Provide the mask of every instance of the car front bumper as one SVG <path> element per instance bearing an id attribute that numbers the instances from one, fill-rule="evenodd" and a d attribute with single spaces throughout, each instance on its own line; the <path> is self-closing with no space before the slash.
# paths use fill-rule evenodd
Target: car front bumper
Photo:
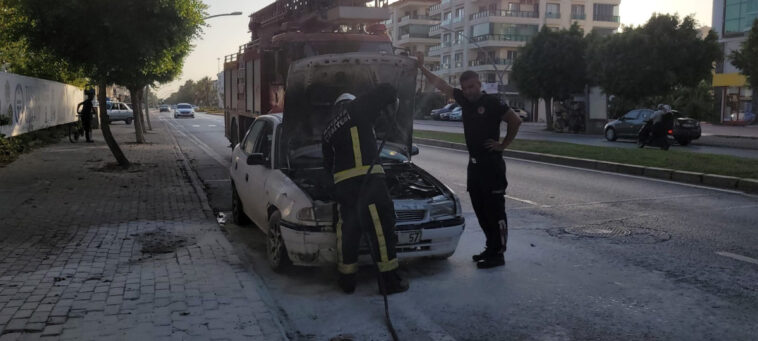
<path id="1" fill-rule="evenodd" d="M 316 266 L 335 264 L 337 260 L 336 233 L 324 228 L 319 229 L 312 226 L 303 226 L 283 221 L 280 226 L 283 240 L 290 259 L 295 265 Z M 461 235 L 465 227 L 465 220 L 461 217 L 445 221 L 415 225 L 398 225 L 395 232 L 419 231 L 421 235 L 417 243 L 396 246 L 397 256 L 401 259 L 436 256 L 445 257 L 455 252 Z M 362 244 L 359 262 L 363 264 L 370 264 L 371 259 L 367 248 Z"/>
<path id="2" fill-rule="evenodd" d="M 175 112 L 175 116 L 180 117 L 194 117 L 194 113 L 192 112 Z"/>

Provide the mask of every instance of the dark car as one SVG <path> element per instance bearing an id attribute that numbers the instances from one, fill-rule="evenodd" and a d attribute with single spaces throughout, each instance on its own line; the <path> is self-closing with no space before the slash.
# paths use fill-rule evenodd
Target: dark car
<path id="1" fill-rule="evenodd" d="M 605 138 L 609 141 L 614 141 L 618 138 L 628 138 L 637 139 L 638 133 L 648 119 L 650 119 L 655 111 L 651 109 L 635 109 L 630 111 L 618 119 L 607 123 L 604 128 L 605 134 Z M 669 133 L 669 137 L 675 139 L 679 144 L 684 146 L 689 144 L 692 140 L 697 139 L 701 136 L 701 131 L 700 124 L 697 120 L 686 117 L 677 111 L 673 109 L 674 121 L 674 126 L 673 131 Z"/>
<path id="2" fill-rule="evenodd" d="M 432 110 L 430 114 L 431 118 L 435 120 L 439 120 L 442 119 L 441 116 L 442 113 L 448 113 L 458 107 L 458 103 L 450 103 L 440 108 Z"/>
<path id="3" fill-rule="evenodd" d="M 167 104 L 163 104 L 161 105 L 160 106 L 160 112 L 169 112 L 170 110 L 170 106 Z"/>

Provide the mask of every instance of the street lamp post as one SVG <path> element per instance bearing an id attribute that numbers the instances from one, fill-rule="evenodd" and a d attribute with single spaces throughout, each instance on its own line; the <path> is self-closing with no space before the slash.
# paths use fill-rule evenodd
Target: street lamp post
<path id="1" fill-rule="evenodd" d="M 222 17 L 232 15 L 242 15 L 242 12 L 236 11 L 238 12 L 225 13 L 210 15 L 202 19 L 204 20 L 217 17 Z"/>
<path id="2" fill-rule="evenodd" d="M 240 15 L 243 13 L 239 11 L 235 11 L 235 12 L 219 14 L 209 16 L 202 18 L 204 20 L 216 17 L 225 16 L 235 16 Z"/>
<path id="3" fill-rule="evenodd" d="M 448 28 L 440 26 L 440 29 L 456 34 L 459 34 L 465 38 L 484 54 L 489 63 L 490 62 L 494 69 L 499 81 L 498 88 L 498 94 L 504 85 L 503 80 L 503 74 L 499 72 L 495 62 L 489 55 L 486 50 L 485 50 L 470 37 L 462 33 L 458 33 Z"/>

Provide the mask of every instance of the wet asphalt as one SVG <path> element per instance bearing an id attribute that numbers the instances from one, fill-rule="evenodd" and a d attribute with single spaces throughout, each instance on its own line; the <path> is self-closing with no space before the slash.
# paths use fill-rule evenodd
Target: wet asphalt
<path id="1" fill-rule="evenodd" d="M 469 257 L 483 248 L 484 238 L 474 216 L 465 188 L 466 153 L 421 145 L 421 153 L 413 160 L 459 194 L 468 223 L 455 254 L 447 260 L 419 260 L 402 263 L 402 274 L 412 282 L 410 291 L 390 297 L 392 320 L 402 340 L 610 340 L 627 339 L 706 340 L 710 339 L 753 340 L 758 329 L 758 196 L 643 178 L 506 158 L 509 185 L 507 205 L 510 233 L 505 267 L 478 271 Z M 282 273 L 271 272 L 265 260 L 265 236 L 253 226 L 241 227 L 228 223 L 223 226 L 250 269 L 262 277 L 295 340 L 325 340 L 341 334 L 360 340 L 389 340 L 384 324 L 383 307 L 370 267 L 360 270 L 358 291 L 346 296 L 336 289 L 336 270 L 329 268 L 292 268 Z M 222 212 L 230 210 L 230 187 L 226 170 L 230 154 L 221 116 L 198 114 L 197 118 L 176 120 L 165 116 L 182 135 L 179 142 L 204 183 L 212 208 Z"/>

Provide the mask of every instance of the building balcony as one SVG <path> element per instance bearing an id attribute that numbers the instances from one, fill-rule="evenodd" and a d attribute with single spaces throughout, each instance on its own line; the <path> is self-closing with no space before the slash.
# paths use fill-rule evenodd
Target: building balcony
<path id="1" fill-rule="evenodd" d="M 483 35 L 475 36 L 471 38 L 472 41 L 478 43 L 492 41 L 499 42 L 497 41 L 514 42 L 525 42 L 531 39 L 532 35 L 526 35 L 506 34 L 502 35 L 496 34 L 489 34 Z"/>
<path id="2" fill-rule="evenodd" d="M 468 66 L 472 67 L 479 66 L 492 66 L 493 64 L 498 65 L 504 65 L 502 66 L 512 65 L 514 61 L 514 59 L 508 59 L 498 58 L 491 61 L 484 59 L 477 59 L 469 61 Z"/>
<path id="3" fill-rule="evenodd" d="M 430 45 L 439 43 L 439 39 L 435 38 L 432 38 L 427 35 L 419 34 L 403 34 L 400 38 L 395 44 L 402 47 L 408 44 L 423 44 Z"/>
<path id="4" fill-rule="evenodd" d="M 571 15 L 571 19 L 574 20 L 586 20 L 586 14 L 582 13 L 572 13 Z"/>
<path id="5" fill-rule="evenodd" d="M 470 20 L 488 17 L 505 17 L 528 18 L 539 18 L 539 12 L 527 11 L 519 11 L 497 10 L 492 10 L 490 11 L 484 11 L 473 14 L 470 16 Z"/>
<path id="6" fill-rule="evenodd" d="M 438 21 L 431 16 L 417 15 L 406 15 L 408 16 L 401 17 L 398 21 L 398 23 L 407 23 L 413 20 L 430 21 Z"/>
<path id="7" fill-rule="evenodd" d="M 440 3 L 434 5 L 429 7 L 429 13 L 432 14 L 438 14 L 441 9 L 442 4 Z"/>
<path id="8" fill-rule="evenodd" d="M 611 16 L 595 15 L 593 19 L 595 21 L 601 22 L 605 22 L 620 23 L 620 17 L 618 16 Z"/>
<path id="9" fill-rule="evenodd" d="M 440 34 L 442 30 L 441 25 L 442 24 L 438 24 L 430 26 L 429 32 L 429 36 L 436 36 Z"/>
<path id="10" fill-rule="evenodd" d="M 559 19 L 561 18 L 561 14 L 559 12 L 553 13 L 555 12 L 546 12 L 545 15 L 546 18 L 549 19 Z"/>

